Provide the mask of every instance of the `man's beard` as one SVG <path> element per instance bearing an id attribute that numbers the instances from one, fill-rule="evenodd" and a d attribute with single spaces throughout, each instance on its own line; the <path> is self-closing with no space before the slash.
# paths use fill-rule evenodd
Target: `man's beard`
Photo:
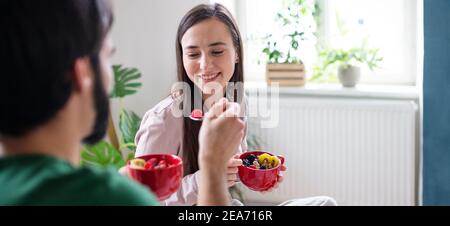
<path id="1" fill-rule="evenodd" d="M 91 58 L 91 62 L 95 77 L 94 82 L 94 88 L 93 92 L 94 106 L 96 117 L 95 123 L 91 134 L 84 138 L 83 141 L 85 143 L 91 145 L 95 144 L 104 138 L 107 130 L 108 125 L 109 109 L 109 99 L 103 86 L 100 71 L 98 59 L 99 58 L 95 57 Z"/>

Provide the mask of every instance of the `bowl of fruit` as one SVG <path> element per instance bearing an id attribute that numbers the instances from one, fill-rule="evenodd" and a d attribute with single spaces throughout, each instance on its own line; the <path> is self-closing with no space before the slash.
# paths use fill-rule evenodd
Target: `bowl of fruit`
<path id="1" fill-rule="evenodd" d="M 240 155 L 240 159 L 243 161 L 243 165 L 239 166 L 238 174 L 241 182 L 252 190 L 257 191 L 265 191 L 271 188 L 276 184 L 280 170 L 280 166 L 284 164 L 284 157 L 279 155 L 277 156 L 268 152 L 258 151 L 254 151 L 250 152 L 246 152 Z"/>
<path id="2" fill-rule="evenodd" d="M 183 166 L 181 158 L 177 156 L 168 154 L 148 154 L 128 161 L 127 166 L 130 177 L 147 186 L 157 196 L 160 201 L 164 200 L 170 197 L 173 193 L 177 191 L 180 186 L 183 175 Z"/>

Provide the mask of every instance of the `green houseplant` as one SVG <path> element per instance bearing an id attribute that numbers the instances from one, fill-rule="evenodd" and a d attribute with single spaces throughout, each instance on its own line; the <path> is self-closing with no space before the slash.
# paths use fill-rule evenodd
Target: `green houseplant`
<path id="1" fill-rule="evenodd" d="M 335 66 L 334 71 L 337 66 L 339 80 L 344 87 L 354 87 L 360 79 L 361 73 L 360 67 L 365 64 L 369 69 L 373 71 L 374 69 L 379 68 L 379 63 L 384 59 L 378 55 L 380 49 L 370 49 L 363 45 L 362 47 L 347 49 L 349 50 L 339 49 L 326 49 L 320 53 L 320 57 L 322 60 L 322 65 L 321 69 L 325 71 L 331 66 Z M 318 74 L 315 76 L 320 76 L 323 74 Z"/>
<path id="2" fill-rule="evenodd" d="M 372 71 L 381 66 L 378 65 L 382 62 L 383 58 L 379 56 L 380 49 L 374 48 L 368 48 L 368 37 L 358 35 L 358 39 L 362 37 L 362 43 L 360 46 L 356 46 L 352 48 L 329 48 L 327 42 L 317 46 L 319 54 L 319 60 L 313 71 L 313 75 L 310 81 L 319 80 L 326 81 L 326 80 L 334 82 L 336 75 L 341 83 L 344 87 L 354 87 L 359 81 L 361 74 L 361 69 L 360 67 L 365 65 Z M 336 11 L 336 27 L 339 32 L 339 37 L 343 39 L 352 38 L 349 34 L 351 33 L 349 28 L 345 22 L 341 17 L 339 11 Z M 353 40 L 355 40 L 353 35 Z"/>
<path id="3" fill-rule="evenodd" d="M 314 33 L 315 26 L 314 19 L 310 20 L 305 18 L 312 18 L 315 11 L 315 5 L 313 0 L 285 0 L 283 9 L 277 13 L 275 21 L 278 25 L 278 30 L 267 35 L 263 38 L 264 44 L 262 51 L 266 65 L 266 78 L 269 85 L 273 82 L 278 82 L 282 85 L 304 85 L 305 79 L 305 68 L 301 58 L 301 43 L 307 39 L 315 38 Z"/>
<path id="4" fill-rule="evenodd" d="M 138 80 L 141 76 L 141 73 L 135 68 L 128 68 L 121 65 L 113 65 L 114 81 L 114 87 L 110 98 L 115 99 L 119 99 L 120 106 L 119 113 L 119 136 L 117 136 L 116 130 L 112 120 L 111 111 L 110 112 L 108 134 L 108 139 L 105 139 L 94 145 L 84 145 L 81 152 L 81 161 L 82 165 L 87 165 L 101 167 L 113 166 L 114 167 L 119 168 L 125 165 L 126 161 L 134 157 L 134 153 L 136 148 L 134 141 L 135 136 L 140 124 L 141 119 L 137 114 L 132 111 L 128 111 L 123 108 L 123 99 L 127 96 L 135 94 L 142 85 Z"/>

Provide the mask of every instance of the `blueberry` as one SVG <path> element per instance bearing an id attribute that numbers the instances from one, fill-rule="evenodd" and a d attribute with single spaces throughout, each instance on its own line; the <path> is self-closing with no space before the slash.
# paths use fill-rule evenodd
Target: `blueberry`
<path id="1" fill-rule="evenodd" d="M 252 154 L 253 155 L 250 155 L 246 157 L 249 162 L 253 163 L 256 158 L 256 156 Z"/>
<path id="2" fill-rule="evenodd" d="M 267 168 L 264 166 L 260 166 L 261 171 L 262 170 L 265 170 Z"/>
<path id="3" fill-rule="evenodd" d="M 249 161 L 247 160 L 249 159 L 243 159 L 243 165 L 246 166 L 250 166 L 251 165 Z"/>

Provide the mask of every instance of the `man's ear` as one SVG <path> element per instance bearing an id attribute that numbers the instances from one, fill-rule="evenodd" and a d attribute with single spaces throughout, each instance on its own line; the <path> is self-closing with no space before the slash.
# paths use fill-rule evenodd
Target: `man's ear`
<path id="1" fill-rule="evenodd" d="M 74 87 L 75 91 L 80 92 L 91 89 L 91 87 L 93 83 L 93 79 L 92 72 L 90 66 L 90 62 L 88 57 L 84 57 L 82 58 L 78 58 L 75 62 L 73 70 Z"/>

